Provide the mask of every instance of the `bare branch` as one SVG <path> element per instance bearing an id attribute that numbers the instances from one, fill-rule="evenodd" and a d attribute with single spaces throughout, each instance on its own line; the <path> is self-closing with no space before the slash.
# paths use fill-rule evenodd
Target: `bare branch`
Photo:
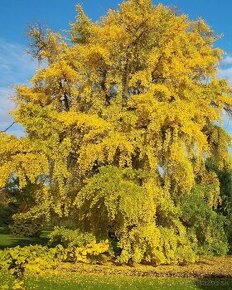
<path id="1" fill-rule="evenodd" d="M 4 130 L 0 131 L 0 133 L 4 133 L 8 131 L 16 122 L 15 121 L 13 122 Z"/>

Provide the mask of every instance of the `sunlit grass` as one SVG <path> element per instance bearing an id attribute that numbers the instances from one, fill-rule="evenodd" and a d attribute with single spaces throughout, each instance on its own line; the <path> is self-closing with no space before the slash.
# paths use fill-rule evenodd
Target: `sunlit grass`
<path id="1" fill-rule="evenodd" d="M 146 290 L 150 289 L 159 290 L 228 290 L 232 290 L 232 279 L 218 279 L 174 278 L 162 278 L 140 277 L 107 276 L 99 275 L 78 275 L 74 273 L 63 274 L 59 273 L 59 274 L 39 276 L 26 276 L 24 285 L 27 290 L 37 289 L 40 290 L 69 290 L 80 289 L 107 290 L 122 289 L 133 290 L 137 289 Z M 11 287 L 13 282 L 13 278 L 0 273 L 0 285 L 7 285 Z"/>

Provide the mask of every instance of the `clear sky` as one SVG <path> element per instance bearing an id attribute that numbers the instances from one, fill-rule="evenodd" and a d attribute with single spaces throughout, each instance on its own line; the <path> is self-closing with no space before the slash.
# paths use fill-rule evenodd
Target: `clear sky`
<path id="1" fill-rule="evenodd" d="M 8 112 L 12 107 L 12 103 L 7 99 L 12 93 L 12 84 L 28 82 L 35 69 L 35 65 L 25 53 L 25 48 L 27 44 L 26 32 L 28 25 L 35 23 L 40 23 L 45 26 L 52 28 L 53 30 L 61 32 L 69 28 L 69 23 L 75 21 L 75 5 L 79 3 L 83 6 L 87 14 L 91 19 L 96 20 L 103 16 L 109 8 L 116 8 L 121 1 L 117 0 L 99 0 L 97 1 L 91 0 L 0 0 L 0 72 L 1 76 L 0 81 L 0 130 L 5 127 L 10 121 Z M 225 51 L 225 59 L 220 68 L 219 75 L 228 79 L 232 82 L 232 0 L 162 0 L 158 1 L 154 0 L 154 4 L 161 3 L 170 6 L 178 8 L 180 12 L 187 14 L 190 19 L 204 18 L 217 34 L 223 34 L 222 38 L 217 42 L 217 46 L 221 48 Z M 232 121 L 227 120 L 225 125 L 228 130 L 232 132 Z M 16 134 L 20 135 L 20 130 L 17 126 L 11 129 Z"/>

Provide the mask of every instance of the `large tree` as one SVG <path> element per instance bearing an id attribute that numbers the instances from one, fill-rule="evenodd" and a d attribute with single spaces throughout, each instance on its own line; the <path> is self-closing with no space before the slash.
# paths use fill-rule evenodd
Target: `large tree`
<path id="1" fill-rule="evenodd" d="M 77 21 L 71 25 L 70 39 L 66 41 L 61 35 L 48 30 L 44 33 L 38 26 L 30 28 L 31 54 L 42 64 L 32 79 L 30 86 L 18 86 L 15 101 L 18 107 L 12 113 L 15 121 L 25 128 L 25 137 L 17 138 L 2 132 L 0 144 L 0 186 L 4 187 L 10 177 L 17 176 L 21 189 L 29 183 L 37 185 L 32 193 L 35 206 L 16 217 L 27 219 L 50 218 L 70 219 L 73 226 L 92 232 L 100 239 L 111 235 L 117 240 L 118 260 L 122 262 L 135 261 L 145 261 L 155 263 L 164 263 L 176 261 L 194 260 L 195 253 L 207 246 L 208 251 L 225 253 L 227 248 L 221 219 L 214 210 L 220 202 L 219 178 L 205 166 L 206 159 L 211 158 L 219 169 L 230 168 L 231 160 L 228 150 L 231 139 L 221 126 L 221 111 L 230 109 L 232 105 L 230 89 L 226 81 L 217 79 L 217 68 L 223 52 L 214 46 L 217 37 L 202 19 L 193 21 L 162 5 L 154 6 L 150 0 L 130 0 L 121 4 L 118 10 L 109 10 L 106 16 L 94 23 L 85 14 L 81 7 L 77 6 Z M 204 212 L 201 222 L 195 216 Z M 219 229 L 217 235 L 212 231 L 217 225 Z"/>

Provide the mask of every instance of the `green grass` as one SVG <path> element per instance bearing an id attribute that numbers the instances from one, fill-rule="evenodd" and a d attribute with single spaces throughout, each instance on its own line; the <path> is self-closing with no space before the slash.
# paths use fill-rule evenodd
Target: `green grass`
<path id="1" fill-rule="evenodd" d="M 155 278 L 141 277 L 101 276 L 92 275 L 88 276 L 73 274 L 67 276 L 63 275 L 47 277 L 45 278 L 37 276 L 38 277 L 33 276 L 27 277 L 25 281 L 25 288 L 28 290 L 73 290 L 77 289 L 108 290 L 120 289 L 133 290 L 139 289 L 144 290 L 215 290 L 232 290 L 232 279 L 195 279 L 173 278 Z M 12 279 L 7 279 L 6 275 L 0 274 L 0 285 L 9 285 L 11 290 L 12 284 Z"/>
<path id="2" fill-rule="evenodd" d="M 208 280 L 203 282 L 195 279 L 165 278 L 152 278 L 154 279 L 143 277 L 144 278 L 120 277 L 109 278 L 103 277 L 77 277 L 76 281 L 72 280 L 67 281 L 59 279 L 54 281 L 54 279 L 48 280 L 38 280 L 38 289 L 45 290 L 62 290 L 85 289 L 97 289 L 101 290 L 116 289 L 122 289 L 133 290 L 137 289 L 146 290 L 152 289 L 157 290 L 195 290 L 199 289 L 218 290 L 231 290 L 232 285 L 232 281 L 212 281 Z M 34 286 L 28 281 L 29 290 Z"/>
<path id="3" fill-rule="evenodd" d="M 22 246 L 26 246 L 38 244 L 45 245 L 47 244 L 48 239 L 47 237 L 49 233 L 49 231 L 43 231 L 40 237 L 36 238 L 32 238 L 17 236 L 12 235 L 6 227 L 0 227 L 0 249 L 3 249 L 9 247 Z"/>

